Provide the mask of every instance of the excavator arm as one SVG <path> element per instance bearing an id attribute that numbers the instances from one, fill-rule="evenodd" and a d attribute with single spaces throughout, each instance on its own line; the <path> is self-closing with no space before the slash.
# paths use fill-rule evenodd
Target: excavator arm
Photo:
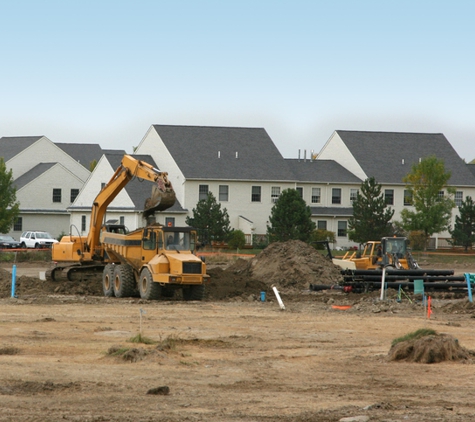
<path id="1" fill-rule="evenodd" d="M 162 211 L 169 208 L 174 204 L 176 199 L 174 190 L 168 178 L 166 172 L 162 172 L 145 162 L 136 159 L 129 155 L 124 155 L 121 164 L 117 169 L 109 181 L 100 192 L 95 199 L 93 203 L 91 215 L 90 228 L 87 238 L 86 245 L 85 258 L 92 258 L 96 255 L 101 255 L 102 251 L 100 247 L 100 233 L 103 220 L 107 207 L 127 184 L 131 180 L 135 177 L 153 182 L 152 195 L 145 201 L 144 210 L 144 216 L 152 215 L 156 211 Z"/>

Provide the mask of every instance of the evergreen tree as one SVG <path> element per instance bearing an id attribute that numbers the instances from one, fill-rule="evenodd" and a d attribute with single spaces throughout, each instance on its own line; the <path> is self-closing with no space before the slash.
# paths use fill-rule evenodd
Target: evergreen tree
<path id="1" fill-rule="evenodd" d="M 206 199 L 200 200 L 192 211 L 194 217 L 187 217 L 185 221 L 187 225 L 191 226 L 197 229 L 198 235 L 201 242 L 205 244 L 213 241 L 224 241 L 231 230 L 229 216 L 225 207 L 222 211 L 221 208 L 221 204 L 217 203 L 216 199 L 213 194 L 209 192 Z"/>
<path id="2" fill-rule="evenodd" d="M 391 235 L 393 230 L 390 222 L 394 214 L 394 210 L 388 207 L 385 201 L 384 195 L 381 193 L 382 189 L 381 185 L 377 183 L 374 177 L 370 177 L 363 182 L 360 189 L 357 194 L 356 198 L 353 202 L 353 215 L 348 221 L 348 235 L 349 239 L 361 244 L 371 240 L 379 240 L 383 237 Z"/>
<path id="3" fill-rule="evenodd" d="M 451 177 L 451 173 L 445 171 L 445 166 L 443 161 L 438 159 L 434 156 L 430 156 L 413 165 L 411 172 L 404 177 L 403 181 L 412 196 L 414 210 L 405 209 L 401 211 L 401 218 L 405 229 L 409 231 L 415 230 L 419 230 L 423 232 L 426 240 L 424 250 L 427 250 L 427 241 L 432 234 L 442 232 L 448 229 L 450 226 L 451 215 L 452 209 L 455 205 L 453 199 L 455 189 L 447 185 L 448 181 Z M 446 188 L 447 194 L 443 196 L 439 193 Z"/>
<path id="4" fill-rule="evenodd" d="M 459 215 L 455 219 L 454 229 L 449 231 L 452 237 L 453 244 L 464 246 L 466 252 L 475 242 L 475 204 L 471 197 L 467 196 L 465 200 L 459 205 Z"/>
<path id="5" fill-rule="evenodd" d="M 0 157 L 0 233 L 5 233 L 9 232 L 19 214 L 19 204 L 16 200 L 16 189 L 13 183 L 12 169 L 7 170 L 3 157 Z"/>
<path id="6" fill-rule="evenodd" d="M 286 189 L 281 194 L 272 208 L 269 219 L 270 225 L 267 226 L 267 232 L 270 242 L 294 240 L 300 240 L 307 242 L 310 240 L 312 233 L 315 229 L 315 224 L 311 219 L 311 212 L 310 208 L 301 197 L 297 190 L 293 189 Z"/>

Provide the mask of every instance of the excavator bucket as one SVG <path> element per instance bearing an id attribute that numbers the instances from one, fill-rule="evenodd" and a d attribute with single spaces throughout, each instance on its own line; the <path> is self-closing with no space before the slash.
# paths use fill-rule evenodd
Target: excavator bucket
<path id="1" fill-rule="evenodd" d="M 167 209 L 173 206 L 176 200 L 176 196 L 171 184 L 168 180 L 164 180 L 160 178 L 154 184 L 152 188 L 152 193 L 150 198 L 145 201 L 144 210 L 144 214 L 143 212 L 145 218 L 152 215 L 157 211 L 162 211 Z"/>

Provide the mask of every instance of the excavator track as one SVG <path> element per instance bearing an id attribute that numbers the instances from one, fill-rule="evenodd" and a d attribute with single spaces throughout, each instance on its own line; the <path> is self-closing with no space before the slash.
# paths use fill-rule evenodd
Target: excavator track
<path id="1" fill-rule="evenodd" d="M 80 265 L 76 265 L 62 266 L 56 266 L 45 272 L 45 276 L 47 280 L 52 281 L 58 282 L 63 281 L 80 281 L 101 280 L 104 267 L 105 266 L 102 264 Z"/>

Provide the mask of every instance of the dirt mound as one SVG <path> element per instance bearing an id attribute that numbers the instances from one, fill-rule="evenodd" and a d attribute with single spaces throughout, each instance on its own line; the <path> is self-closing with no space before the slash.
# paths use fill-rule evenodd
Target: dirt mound
<path id="1" fill-rule="evenodd" d="M 53 294 L 99 296 L 103 295 L 101 280 L 83 281 L 76 282 L 66 281 L 58 282 L 43 280 L 34 277 L 23 276 L 16 278 L 15 289 L 15 295 L 24 297 L 33 296 L 37 296 Z M 0 298 L 10 297 L 12 288 L 12 275 L 7 271 L 0 268 Z"/>
<path id="2" fill-rule="evenodd" d="M 239 259 L 233 264 L 224 270 L 220 268 L 212 269 L 208 271 L 211 277 L 211 283 L 208 288 L 209 297 L 215 299 L 221 299 L 238 296 L 258 295 L 261 290 L 269 292 L 272 285 L 286 289 L 308 289 L 310 284 L 336 284 L 342 280 L 340 269 L 313 247 L 301 241 L 293 240 L 292 241 L 272 243 L 258 255 L 250 260 Z"/>
<path id="3" fill-rule="evenodd" d="M 463 348 L 455 338 L 449 335 L 441 334 L 424 336 L 420 338 L 399 342 L 390 349 L 388 356 L 390 361 L 402 361 L 424 363 L 437 363 L 445 361 L 470 361 L 475 357 L 475 353 Z"/>

